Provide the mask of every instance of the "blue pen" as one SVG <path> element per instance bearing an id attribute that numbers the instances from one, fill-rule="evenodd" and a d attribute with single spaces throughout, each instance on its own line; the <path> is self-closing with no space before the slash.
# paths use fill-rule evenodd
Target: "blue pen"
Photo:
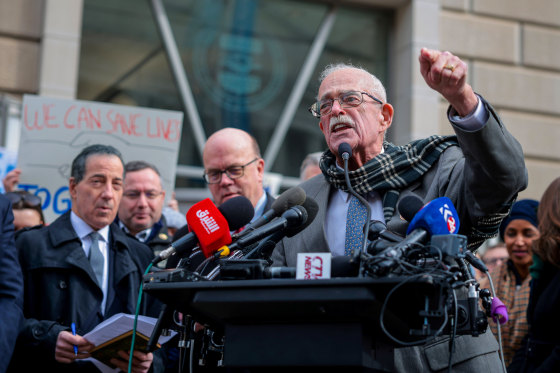
<path id="1" fill-rule="evenodd" d="M 74 322 L 73 323 L 72 321 L 71 326 L 72 333 L 75 337 L 76 333 L 76 326 Z M 73 347 L 75 355 L 76 357 L 78 353 L 78 347 L 79 346 L 75 345 Z"/>

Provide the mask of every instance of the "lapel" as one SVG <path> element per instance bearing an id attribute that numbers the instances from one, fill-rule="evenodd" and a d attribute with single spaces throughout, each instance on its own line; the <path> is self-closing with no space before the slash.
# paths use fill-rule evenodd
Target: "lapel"
<path id="1" fill-rule="evenodd" d="M 54 252 L 57 258 L 63 258 L 64 263 L 69 266 L 78 268 L 86 273 L 92 283 L 99 291 L 101 294 L 101 290 L 97 284 L 95 275 L 82 247 L 82 243 L 73 228 L 70 219 L 70 211 L 68 211 L 52 223 L 48 228 L 48 233 L 51 246 L 55 249 Z"/>
<path id="2" fill-rule="evenodd" d="M 109 266 L 110 270 L 109 277 L 109 286 L 107 299 L 106 314 L 111 314 L 113 303 L 130 306 L 134 306 L 134 299 L 136 299 L 137 285 L 130 282 L 129 277 L 130 274 L 138 271 L 133 260 L 126 240 L 127 240 L 125 233 L 114 223 L 110 227 L 110 247 L 109 252 L 110 257 Z M 128 312 L 134 311 L 132 307 Z M 118 312 L 123 312 L 120 308 Z"/>
<path id="3" fill-rule="evenodd" d="M 317 214 L 313 222 L 307 229 L 309 229 L 308 235 L 298 235 L 301 239 L 299 246 L 303 248 L 303 252 L 316 252 L 318 247 L 321 248 L 325 248 L 327 252 L 331 252 L 326 238 L 326 234 L 324 229 L 326 216 L 327 207 L 331 190 L 331 186 L 326 181 L 322 174 L 315 177 L 310 180 L 306 189 L 307 196 L 312 198 L 317 202 L 319 209 Z M 308 245 L 313 245 L 312 247 Z"/>

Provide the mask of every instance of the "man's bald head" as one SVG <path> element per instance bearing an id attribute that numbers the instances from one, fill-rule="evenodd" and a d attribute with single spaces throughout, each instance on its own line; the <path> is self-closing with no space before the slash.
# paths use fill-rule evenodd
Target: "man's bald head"
<path id="1" fill-rule="evenodd" d="M 209 137 L 203 151 L 203 162 L 206 175 L 216 174 L 229 168 L 244 166 L 241 177 L 232 179 L 222 172 L 220 181 L 215 183 L 209 183 L 209 188 L 213 196 L 214 202 L 218 205 L 235 196 L 242 195 L 248 198 L 255 207 L 263 192 L 264 159 L 262 160 L 257 142 L 251 135 L 244 131 L 233 128 L 226 128 L 216 132 Z"/>

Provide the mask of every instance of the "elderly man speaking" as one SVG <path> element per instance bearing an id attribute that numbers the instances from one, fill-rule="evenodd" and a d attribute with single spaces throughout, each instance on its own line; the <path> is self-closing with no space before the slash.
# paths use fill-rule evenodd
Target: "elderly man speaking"
<path id="1" fill-rule="evenodd" d="M 322 173 L 301 185 L 308 195 L 315 199 L 320 207 L 314 222 L 299 235 L 282 240 L 273 253 L 274 265 L 296 266 L 298 252 L 331 252 L 334 256 L 347 255 L 355 249 L 356 233 L 362 234 L 366 216 L 364 207 L 348 192 L 344 178 L 343 160 L 337 149 L 343 143 L 349 144 L 353 154 L 349 161 L 350 181 L 354 189 L 366 199 L 372 209 L 372 219 L 407 224 L 400 217 L 396 208 L 397 202 L 412 193 L 427 202 L 442 196 L 449 197 L 457 209 L 461 223 L 460 232 L 468 237 L 469 248 L 476 248 L 483 240 L 496 235 L 501 220 L 507 213 L 518 192 L 527 186 L 527 175 L 521 146 L 507 130 L 492 107 L 467 84 L 467 65 L 450 52 L 422 49 L 419 57 L 421 73 L 428 86 L 441 94 L 449 103 L 448 118 L 456 135 L 448 137 L 436 136 L 412 142 L 405 146 L 396 146 L 384 141 L 384 136 L 392 122 L 394 109 L 387 101 L 384 87 L 376 77 L 363 69 L 343 64 L 328 66 L 323 73 L 316 103 L 310 107 L 311 113 L 320 120 L 319 124 L 329 149 L 323 154 L 320 165 Z M 497 355 L 497 344 L 490 332 L 477 337 L 459 336 L 455 345 L 463 344 L 453 355 L 453 371 L 499 371 L 501 367 Z M 428 345 L 394 349 L 395 372 L 421 371 L 426 372 L 447 368 L 449 358 L 448 343 L 440 338 Z"/>

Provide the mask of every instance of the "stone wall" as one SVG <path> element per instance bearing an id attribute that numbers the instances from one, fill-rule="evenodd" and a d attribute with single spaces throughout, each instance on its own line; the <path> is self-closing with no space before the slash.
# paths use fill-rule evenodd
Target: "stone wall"
<path id="1" fill-rule="evenodd" d="M 518 197 L 539 199 L 550 182 L 560 175 L 560 0 L 525 1 L 521 0 L 442 0 L 440 16 L 440 41 L 442 49 L 451 51 L 468 61 L 471 85 L 495 106 L 508 128 L 520 142 L 523 147 L 529 172 L 529 187 Z M 440 121 L 440 130 L 446 133 L 450 132 L 443 116 Z"/>

